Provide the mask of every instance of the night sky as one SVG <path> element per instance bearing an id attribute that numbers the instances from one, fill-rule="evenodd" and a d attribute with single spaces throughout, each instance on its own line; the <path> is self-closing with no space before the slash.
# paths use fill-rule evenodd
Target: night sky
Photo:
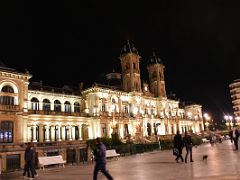
<path id="1" fill-rule="evenodd" d="M 78 86 L 79 82 L 84 82 L 86 88 L 93 83 L 101 81 L 105 74 L 110 72 L 114 69 L 120 73 L 120 64 L 119 55 L 124 44 L 129 40 L 137 49 L 141 58 L 140 62 L 141 70 L 141 78 L 146 81 L 148 77 L 146 66 L 148 59 L 154 50 L 162 60 L 165 66 L 165 77 L 167 93 L 173 92 L 181 101 L 192 101 L 203 105 L 203 111 L 211 114 L 214 119 L 221 121 L 224 113 L 232 113 L 232 107 L 228 85 L 235 79 L 240 78 L 240 25 L 239 21 L 240 17 L 239 5 L 238 1 L 214 0 L 189 1 L 179 0 L 160 0 L 156 3 L 149 1 L 108 1 L 73 1 L 58 1 L 43 3 L 42 1 L 26 2 L 21 1 L 0 3 L 0 41 L 1 45 L 0 58 L 7 66 L 23 72 L 26 67 L 33 76 L 32 81 L 38 81 L 42 80 L 44 85 L 61 87 L 65 84 Z"/>

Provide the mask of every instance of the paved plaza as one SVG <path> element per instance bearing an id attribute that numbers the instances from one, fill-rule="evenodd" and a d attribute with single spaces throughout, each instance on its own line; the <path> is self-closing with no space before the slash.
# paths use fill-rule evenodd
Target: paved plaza
<path id="1" fill-rule="evenodd" d="M 240 180 L 240 167 L 239 163 L 240 155 L 240 151 L 234 151 L 229 140 L 225 140 L 222 144 L 217 144 L 212 147 L 209 143 L 201 145 L 196 148 L 193 148 L 193 155 L 194 163 L 176 163 L 171 150 L 158 151 L 136 155 L 121 157 L 118 160 L 114 159 L 108 160 L 107 167 L 115 180 L 182 180 L 216 180 L 214 179 L 223 180 Z M 42 170 L 38 170 L 39 176 L 37 179 L 50 180 L 91 180 L 94 164 L 90 163 L 78 165 L 68 165 L 64 168 L 52 167 L 48 168 L 44 171 Z M 2 175 L 0 179 L 4 180 L 23 179 L 21 175 L 23 171 L 18 171 Z M 208 160 L 203 162 L 202 157 L 205 154 L 208 154 Z M 98 180 L 104 180 L 106 179 L 100 172 Z M 182 154 L 185 155 L 185 149 Z"/>

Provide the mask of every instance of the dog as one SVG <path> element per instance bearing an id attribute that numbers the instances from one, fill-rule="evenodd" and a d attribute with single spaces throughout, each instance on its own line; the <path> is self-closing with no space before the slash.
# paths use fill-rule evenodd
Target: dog
<path id="1" fill-rule="evenodd" d="M 202 159 L 203 161 L 208 159 L 208 155 L 203 155 Z"/>

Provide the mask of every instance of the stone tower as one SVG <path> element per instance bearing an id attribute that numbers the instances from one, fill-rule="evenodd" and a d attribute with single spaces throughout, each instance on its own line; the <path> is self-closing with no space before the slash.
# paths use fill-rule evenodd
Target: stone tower
<path id="1" fill-rule="evenodd" d="M 150 85 L 150 89 L 154 97 L 166 97 L 165 85 L 164 74 L 164 66 L 160 58 L 156 56 L 155 52 L 153 52 L 153 54 L 150 58 L 148 62 L 147 67 L 149 75 Z"/>
<path id="2" fill-rule="evenodd" d="M 141 81 L 140 76 L 139 59 L 141 58 L 138 54 L 137 49 L 133 46 L 135 45 L 130 45 L 129 41 L 126 42 L 128 43 L 124 45 L 120 55 L 121 65 L 122 71 L 123 89 L 125 91 L 130 92 L 134 91 L 141 92 Z"/>

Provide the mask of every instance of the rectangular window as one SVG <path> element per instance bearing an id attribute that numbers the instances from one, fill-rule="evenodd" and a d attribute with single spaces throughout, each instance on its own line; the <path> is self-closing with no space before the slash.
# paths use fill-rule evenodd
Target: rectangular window
<path id="1" fill-rule="evenodd" d="M 0 143 L 12 143 L 13 141 L 13 122 L 9 121 L 2 121 L 4 122 L 0 122 Z"/>

